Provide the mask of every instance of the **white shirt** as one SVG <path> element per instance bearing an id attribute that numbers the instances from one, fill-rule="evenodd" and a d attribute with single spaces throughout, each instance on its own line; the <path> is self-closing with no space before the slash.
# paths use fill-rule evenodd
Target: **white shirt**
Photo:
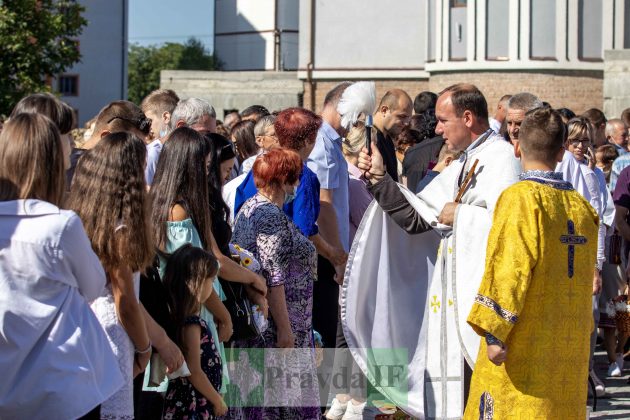
<path id="1" fill-rule="evenodd" d="M 246 175 L 252 169 L 254 164 L 256 160 L 262 153 L 262 149 L 261 148 L 261 153 L 259 153 L 244 160 L 242 164 L 240 169 L 241 171 L 241 175 L 244 174 Z"/>
<path id="2" fill-rule="evenodd" d="M 493 118 L 489 118 L 489 125 L 492 130 L 496 133 L 498 134 L 501 128 L 502 124 L 502 123 L 497 120 Z"/>
<path id="3" fill-rule="evenodd" d="M 162 143 L 159 138 L 146 145 L 147 153 L 145 173 L 145 177 L 147 185 L 151 186 L 154 178 L 157 166 L 162 149 Z"/>
<path id="4" fill-rule="evenodd" d="M 60 209 L 50 203 L 38 200 L 0 201 L 0 370 L 2 377 L 0 384 L 0 418 L 76 418 L 84 415 L 115 393 L 123 384 L 123 379 L 103 329 L 88 304 L 101 293 L 106 283 L 105 273 L 91 246 L 78 216 L 73 212 Z"/>
<path id="5" fill-rule="evenodd" d="M 228 223 L 233 226 L 234 221 L 235 201 L 237 188 L 239 187 L 247 175 L 246 173 L 245 173 L 238 176 L 225 184 L 222 189 L 222 197 L 227 206 L 229 207 L 230 211 Z"/>

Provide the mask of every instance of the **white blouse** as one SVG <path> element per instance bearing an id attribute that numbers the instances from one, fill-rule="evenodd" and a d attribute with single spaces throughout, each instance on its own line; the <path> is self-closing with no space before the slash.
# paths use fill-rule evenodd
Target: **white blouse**
<path id="1" fill-rule="evenodd" d="M 107 399 L 123 385 L 123 379 L 102 327 L 88 304 L 101 293 L 106 283 L 105 273 L 90 244 L 79 217 L 72 211 L 62 210 L 50 203 L 38 200 L 17 200 L 13 201 L 0 201 L 0 376 L 0 418 L 76 418 L 84 415 Z"/>

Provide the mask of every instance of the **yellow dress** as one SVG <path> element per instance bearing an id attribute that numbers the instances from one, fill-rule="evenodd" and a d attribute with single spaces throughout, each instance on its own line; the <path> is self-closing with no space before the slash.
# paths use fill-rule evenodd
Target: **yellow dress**
<path id="1" fill-rule="evenodd" d="M 592 280 L 596 260 L 598 217 L 588 202 L 567 183 L 560 181 L 551 173 L 537 177 L 530 177 L 506 189 L 498 200 L 488 242 L 485 272 L 479 291 L 467 321 L 482 338 L 488 331 L 507 346 L 507 361 L 499 367 L 488 360 L 485 338 L 481 344 L 473 374 L 464 419 L 585 419 L 586 409 L 590 334 L 593 328 L 592 307 Z"/>

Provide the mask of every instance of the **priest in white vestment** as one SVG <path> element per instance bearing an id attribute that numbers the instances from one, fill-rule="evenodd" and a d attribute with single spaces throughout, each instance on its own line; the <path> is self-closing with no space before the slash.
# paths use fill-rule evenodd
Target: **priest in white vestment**
<path id="1" fill-rule="evenodd" d="M 452 163 L 417 196 L 387 176 L 377 147 L 372 147 L 372 157 L 362 152 L 359 165 L 370 181 L 370 189 L 376 199 L 366 212 L 350 252 L 342 294 L 341 318 L 347 342 L 358 364 L 376 388 L 388 399 L 414 417 L 433 419 L 460 419 L 466 402 L 464 389 L 466 365 L 473 367 L 480 340 L 466 322 L 484 270 L 486 244 L 496 201 L 503 190 L 518 180 L 521 165 L 514 155 L 513 146 L 488 128 L 487 101 L 474 85 L 459 84 L 450 87 L 441 93 L 436 106 L 437 134 L 442 136 L 450 149 L 465 151 L 460 159 Z M 459 203 L 454 203 L 459 191 L 464 191 Z M 467 176 L 474 165 L 472 176 Z"/>

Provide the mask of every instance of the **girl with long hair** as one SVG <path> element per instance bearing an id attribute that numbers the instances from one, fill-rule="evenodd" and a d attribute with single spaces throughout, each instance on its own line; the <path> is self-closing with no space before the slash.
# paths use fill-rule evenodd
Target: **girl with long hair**
<path id="1" fill-rule="evenodd" d="M 82 220 L 93 249 L 98 256 L 105 269 L 109 282 L 99 297 L 92 303 L 92 307 L 106 332 L 126 382 L 118 392 L 102 405 L 102 417 L 109 419 L 133 419 L 133 377 L 144 370 L 150 358 L 152 346 L 145 320 L 146 316 L 138 300 L 139 286 L 139 271 L 150 265 L 154 252 L 153 237 L 149 222 L 149 208 L 143 172 L 146 156 L 146 147 L 142 141 L 130 133 L 118 132 L 106 136 L 92 149 L 84 154 L 78 162 L 69 198 L 68 206 L 76 212 Z"/>
<path id="2" fill-rule="evenodd" d="M 232 234 L 228 219 L 230 213 L 229 208 L 223 199 L 221 192 L 224 184 L 234 163 L 235 155 L 234 147 L 231 141 L 219 134 L 213 133 L 203 135 L 209 148 L 208 182 L 209 204 L 211 212 L 212 226 L 212 232 L 219 248 L 223 254 L 230 255 L 229 244 Z"/>
<path id="3" fill-rule="evenodd" d="M 106 337 L 88 302 L 98 297 L 106 283 L 105 274 L 97 256 L 92 250 L 81 221 L 74 212 L 61 209 L 65 188 L 65 153 L 59 131 L 53 122 L 45 116 L 33 113 L 15 113 L 0 134 L 0 244 L 0 336 L 0 370 L 4 378 L 0 383 L 0 418 L 100 418 L 100 405 L 122 386 L 123 378 L 118 369 L 112 369 L 117 363 Z"/>
<path id="4" fill-rule="evenodd" d="M 171 254 L 184 244 L 188 244 L 213 252 L 221 266 L 219 274 L 224 279 L 246 284 L 251 299 L 266 309 L 265 295 L 267 290 L 264 280 L 259 276 L 241 267 L 221 251 L 214 237 L 212 227 L 212 216 L 209 206 L 208 173 L 211 169 L 209 148 L 206 140 L 196 131 L 187 127 L 180 127 L 172 132 L 164 146 L 151 189 L 153 204 L 152 216 L 153 230 L 157 246 L 163 253 Z M 211 334 L 220 352 L 224 356 L 223 342 L 228 340 L 232 333 L 232 325 L 229 313 L 221 301 L 225 296 L 219 282 L 214 282 L 215 291 L 203 305 L 200 316 L 207 322 Z M 167 259 L 160 257 L 160 271 L 163 276 Z M 223 385 L 224 391 L 227 381 L 227 367 L 225 365 Z"/>
<path id="5" fill-rule="evenodd" d="M 173 337 L 184 353 L 191 375 L 170 380 L 167 389 L 163 411 L 163 418 L 181 417 L 210 419 L 227 414 L 227 407 L 218 391 L 221 387 L 222 377 L 222 361 L 215 342 L 208 329 L 208 324 L 199 316 L 202 306 L 214 292 L 213 283 L 217 281 L 218 262 L 212 254 L 188 244 L 178 249 L 169 259 L 164 278 L 165 287 L 168 293 L 168 305 L 175 329 Z"/>

